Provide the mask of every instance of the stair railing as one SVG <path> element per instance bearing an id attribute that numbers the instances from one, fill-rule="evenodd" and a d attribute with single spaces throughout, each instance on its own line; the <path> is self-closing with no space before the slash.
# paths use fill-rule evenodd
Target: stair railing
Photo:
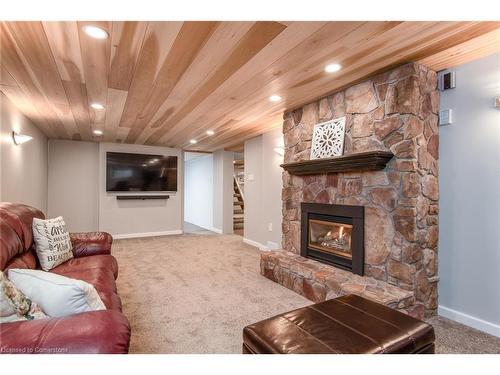
<path id="1" fill-rule="evenodd" d="M 239 182 L 237 177 L 236 174 L 233 174 L 233 179 L 235 184 L 236 184 L 239 195 L 240 194 L 242 202 L 244 203 L 245 199 L 244 200 L 244 195 Z"/>

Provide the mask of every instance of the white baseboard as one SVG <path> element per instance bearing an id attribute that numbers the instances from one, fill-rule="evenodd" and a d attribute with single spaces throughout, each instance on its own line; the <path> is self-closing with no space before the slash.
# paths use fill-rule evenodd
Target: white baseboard
<path id="1" fill-rule="evenodd" d="M 120 234 L 116 234 L 112 235 L 114 239 L 129 239 L 133 238 L 152 237 L 159 236 L 174 235 L 183 234 L 183 230 L 173 230 L 169 231 L 152 232 L 140 233 Z"/>
<path id="2" fill-rule="evenodd" d="M 263 251 L 267 251 L 274 250 L 264 245 L 256 241 L 251 240 L 247 238 L 243 237 L 243 242 L 249 245 L 256 247 L 260 250 Z"/>
<path id="3" fill-rule="evenodd" d="M 202 228 L 216 233 L 221 234 L 223 233 L 222 230 L 214 227 L 202 225 L 196 223 L 190 222 L 192 221 L 184 220 L 187 222 L 193 225 L 195 225 Z"/>
<path id="4" fill-rule="evenodd" d="M 444 317 L 455 321 L 495 336 L 500 337 L 500 325 L 495 324 L 461 312 L 452 309 L 441 305 L 438 308 L 438 314 Z"/>

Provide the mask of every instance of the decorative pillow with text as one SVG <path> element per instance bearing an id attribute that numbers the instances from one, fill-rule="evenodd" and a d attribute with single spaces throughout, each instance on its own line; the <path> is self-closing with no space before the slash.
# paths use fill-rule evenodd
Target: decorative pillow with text
<path id="1" fill-rule="evenodd" d="M 48 271 L 57 266 L 73 258 L 72 246 L 68 230 L 62 216 L 52 219 L 44 220 L 36 218 L 33 219 L 33 236 L 34 238 L 36 251 L 41 267 L 44 271 Z"/>

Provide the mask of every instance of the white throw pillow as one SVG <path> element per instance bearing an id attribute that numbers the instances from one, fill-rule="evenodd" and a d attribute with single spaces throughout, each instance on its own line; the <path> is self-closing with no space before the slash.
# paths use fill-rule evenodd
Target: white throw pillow
<path id="1" fill-rule="evenodd" d="M 3 271 L 0 271 L 0 323 L 10 322 L 22 320 L 29 320 L 46 318 L 47 317 L 36 303 L 33 302 L 19 291 L 15 286 L 5 275 Z"/>
<path id="2" fill-rule="evenodd" d="M 42 270 L 48 271 L 60 264 L 65 262 L 73 257 L 71 240 L 62 216 L 56 218 L 46 220 L 35 218 L 34 217 L 32 225 L 36 251 Z"/>
<path id="3" fill-rule="evenodd" d="M 18 269 L 10 269 L 8 273 L 9 278 L 21 292 L 33 301 L 37 303 L 46 314 L 52 317 L 61 317 L 88 311 L 105 310 L 106 308 L 99 296 L 93 285 L 86 282 L 51 273 L 38 270 Z"/>

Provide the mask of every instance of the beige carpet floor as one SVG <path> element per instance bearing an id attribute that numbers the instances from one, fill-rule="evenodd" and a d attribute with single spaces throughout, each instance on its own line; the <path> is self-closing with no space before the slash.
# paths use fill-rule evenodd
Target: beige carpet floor
<path id="1" fill-rule="evenodd" d="M 131 353 L 241 353 L 241 333 L 244 326 L 283 312 L 311 304 L 309 300 L 259 275 L 259 250 L 243 243 L 241 237 L 236 235 L 193 234 L 139 239 L 116 240 L 112 250 L 119 263 L 118 289 L 123 303 L 123 310 L 132 325 Z M 430 319 L 437 333 L 437 351 L 441 353 L 500 353 L 500 339 L 491 336 L 440 317 Z"/>

